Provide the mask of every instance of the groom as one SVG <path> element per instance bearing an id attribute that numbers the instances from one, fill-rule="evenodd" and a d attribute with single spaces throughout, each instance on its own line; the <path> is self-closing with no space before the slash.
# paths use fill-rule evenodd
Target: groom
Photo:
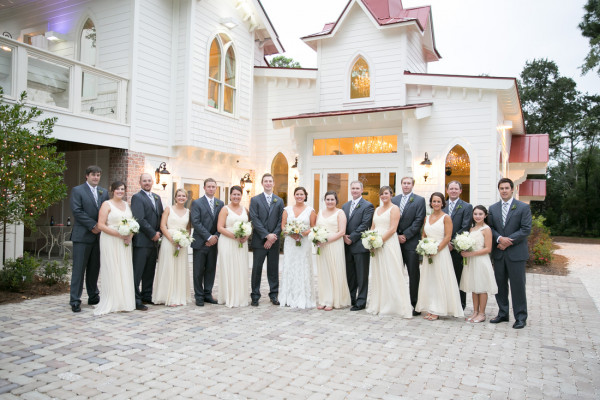
<path id="1" fill-rule="evenodd" d="M 273 305 L 279 305 L 278 297 L 279 275 L 279 238 L 281 231 L 282 216 L 284 205 L 282 199 L 273 193 L 274 182 L 272 174 L 266 173 L 261 180 L 264 192 L 251 198 L 249 213 L 253 228 L 252 240 L 251 244 L 253 251 L 253 264 L 251 280 L 252 291 L 251 296 L 251 305 L 255 307 L 259 305 L 262 270 L 265 258 L 267 258 L 267 276 L 270 288 L 269 297 Z"/>
<path id="2" fill-rule="evenodd" d="M 513 313 L 515 318 L 514 329 L 521 329 L 525 327 L 528 314 L 527 307 L 525 284 L 525 265 L 529 256 L 527 239 L 531 231 L 532 217 L 529 205 L 513 198 L 514 185 L 513 181 L 507 178 L 501 178 L 498 184 L 498 188 L 501 200 L 490 207 L 488 219 L 493 237 L 493 244 L 492 253 L 494 261 L 494 269 L 498 290 L 496 297 L 499 309 L 498 315 L 489 321 L 494 324 L 509 321 L 509 302 L 508 298 L 509 282 L 513 306 Z"/>
<path id="3" fill-rule="evenodd" d="M 365 249 L 361 241 L 361 233 L 370 229 L 374 212 L 374 206 L 369 202 L 362 198 L 363 186 L 362 181 L 353 181 L 350 185 L 352 200 L 343 205 L 342 209 L 346 215 L 347 222 L 345 234 L 343 238 L 345 245 L 346 275 L 350 292 L 352 306 L 351 311 L 358 311 L 364 309 L 366 306 L 370 257 L 369 250 Z"/>

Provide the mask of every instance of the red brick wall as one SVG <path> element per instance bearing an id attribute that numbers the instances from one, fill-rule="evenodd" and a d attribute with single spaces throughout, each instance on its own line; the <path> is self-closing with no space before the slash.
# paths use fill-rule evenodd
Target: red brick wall
<path id="1" fill-rule="evenodd" d="M 128 202 L 130 202 L 131 196 L 140 190 L 139 179 L 140 175 L 144 172 L 145 157 L 142 153 L 121 149 L 110 149 L 109 166 L 109 179 L 110 183 L 118 180 L 122 181 L 126 184 L 127 188 L 126 194 Z"/>

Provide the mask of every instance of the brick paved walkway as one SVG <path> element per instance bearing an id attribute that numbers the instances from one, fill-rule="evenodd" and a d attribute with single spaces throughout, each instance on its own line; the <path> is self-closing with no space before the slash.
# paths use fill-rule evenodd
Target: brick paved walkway
<path id="1" fill-rule="evenodd" d="M 282 309 L 269 304 L 265 292 L 259 308 L 230 309 L 213 305 L 172 308 L 154 306 L 147 312 L 118 313 L 95 318 L 87 304 L 81 313 L 73 315 L 68 305 L 68 294 L 0 306 L 0 395 L 1 399 L 86 398 L 102 399 L 149 398 L 241 399 L 306 398 L 506 399 L 600 398 L 600 316 L 579 278 L 528 274 L 529 315 L 528 327 L 519 331 L 511 328 L 512 324 L 468 324 L 458 319 L 446 318 L 436 322 L 372 316 L 363 312 Z M 487 312 L 493 316 L 498 309 L 492 298 Z"/>

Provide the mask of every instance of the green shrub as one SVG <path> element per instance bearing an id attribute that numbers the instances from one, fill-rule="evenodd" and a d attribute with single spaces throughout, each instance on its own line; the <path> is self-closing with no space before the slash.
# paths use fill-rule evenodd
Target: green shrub
<path id="1" fill-rule="evenodd" d="M 44 282 L 50 286 L 60 283 L 66 282 L 69 270 L 69 262 L 65 259 L 62 264 L 55 260 L 46 264 L 43 270 L 43 278 Z"/>
<path id="2" fill-rule="evenodd" d="M 554 250 L 549 228 L 544 225 L 545 218 L 542 216 L 533 216 L 532 221 L 532 228 L 531 233 L 528 239 L 529 251 L 529 257 L 528 264 L 544 265 L 549 264 L 552 260 Z"/>
<path id="3" fill-rule="evenodd" d="M 33 282 L 33 280 L 35 273 L 41 265 L 39 261 L 34 257 L 29 255 L 28 253 L 24 253 L 23 257 L 20 257 L 15 260 L 10 259 L 6 259 L 3 269 L 0 270 L 0 288 L 7 289 L 13 291 L 17 291 L 21 290 Z"/>

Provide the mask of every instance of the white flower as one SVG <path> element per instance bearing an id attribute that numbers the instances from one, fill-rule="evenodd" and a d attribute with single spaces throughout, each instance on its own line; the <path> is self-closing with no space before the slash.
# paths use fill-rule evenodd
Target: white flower
<path id="1" fill-rule="evenodd" d="M 140 228 L 139 224 L 134 217 L 129 218 L 123 218 L 120 222 L 117 228 L 118 233 L 123 236 L 127 236 L 131 234 L 135 234 L 139 232 L 139 228 Z M 125 246 L 129 246 L 126 243 Z"/>
<path id="2" fill-rule="evenodd" d="M 234 237 L 237 239 L 247 237 L 252 233 L 252 226 L 250 222 L 246 222 L 240 221 L 234 225 Z M 242 248 L 243 244 L 240 242 L 238 247 Z"/>
<path id="3" fill-rule="evenodd" d="M 187 230 L 182 229 L 180 230 L 176 230 L 172 235 L 173 240 L 178 247 L 174 253 L 174 257 L 178 257 L 180 248 L 184 248 L 189 247 L 194 240 L 194 238 L 192 238 Z"/>
<path id="4" fill-rule="evenodd" d="M 427 256 L 430 264 L 433 263 L 432 256 L 437 254 L 439 245 L 439 242 L 428 238 L 424 238 L 418 242 L 416 249 L 417 253 L 423 256 Z"/>
<path id="5" fill-rule="evenodd" d="M 320 247 L 317 246 L 320 244 L 328 242 L 328 236 L 329 234 L 327 230 L 324 226 L 314 226 L 311 230 L 308 235 L 309 239 L 317 249 L 317 254 L 320 255 Z"/>
<path id="6" fill-rule="evenodd" d="M 363 245 L 366 249 L 370 251 L 372 257 L 374 257 L 374 250 L 383 246 L 383 240 L 381 235 L 377 231 L 371 230 L 367 230 L 369 231 L 364 231 L 361 235 L 361 241 Z"/>
<path id="7" fill-rule="evenodd" d="M 308 226 L 300 221 L 296 220 L 292 221 L 287 222 L 282 232 L 282 236 L 295 234 L 300 236 L 301 238 L 302 236 L 302 232 L 306 231 L 308 228 Z M 296 246 L 301 246 L 301 242 L 302 241 L 298 240 L 296 242 Z"/>
<path id="8" fill-rule="evenodd" d="M 469 232 L 463 232 L 455 237 L 452 243 L 457 252 L 468 251 L 472 251 L 476 243 L 474 239 L 470 237 Z"/>

